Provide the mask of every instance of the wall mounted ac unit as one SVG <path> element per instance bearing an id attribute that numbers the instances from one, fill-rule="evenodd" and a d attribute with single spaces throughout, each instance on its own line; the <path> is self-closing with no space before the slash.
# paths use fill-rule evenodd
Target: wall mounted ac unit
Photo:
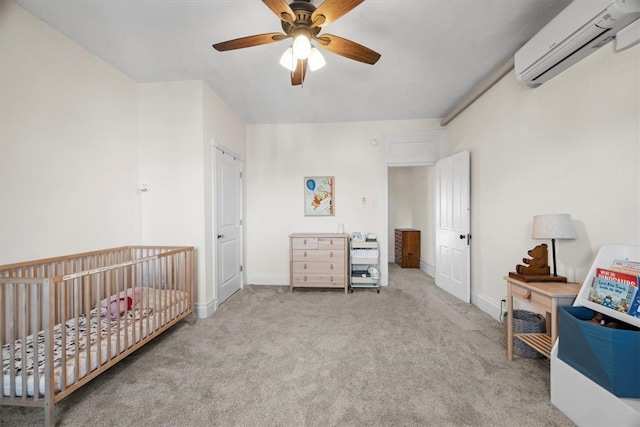
<path id="1" fill-rule="evenodd" d="M 517 79 L 531 87 L 536 87 L 549 80 L 612 40 L 618 32 L 640 18 L 640 0 L 574 0 L 515 54 L 514 65 Z M 626 43 L 627 47 L 636 43 Z"/>

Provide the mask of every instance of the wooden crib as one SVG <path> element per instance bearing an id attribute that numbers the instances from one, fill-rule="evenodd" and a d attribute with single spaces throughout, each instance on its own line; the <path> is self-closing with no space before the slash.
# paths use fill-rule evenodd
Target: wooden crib
<path id="1" fill-rule="evenodd" d="M 0 339 L 2 344 L 3 366 L 1 405 L 44 407 L 45 426 L 55 426 L 55 403 L 72 393 L 173 325 L 184 319 L 194 323 L 194 247 L 128 246 L 53 258 L 0 266 Z"/>

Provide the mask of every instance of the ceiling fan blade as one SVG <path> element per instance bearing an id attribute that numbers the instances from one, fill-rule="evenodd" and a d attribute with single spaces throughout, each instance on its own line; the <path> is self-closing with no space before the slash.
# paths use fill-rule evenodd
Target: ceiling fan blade
<path id="1" fill-rule="evenodd" d="M 293 24 L 295 20 L 295 14 L 289 5 L 285 0 L 262 0 L 265 5 L 270 9 L 282 20 L 289 23 Z"/>
<path id="2" fill-rule="evenodd" d="M 295 71 L 291 73 L 291 82 L 293 86 L 300 85 L 304 82 L 307 70 L 307 59 L 302 60 L 299 58 Z"/>
<path id="3" fill-rule="evenodd" d="M 325 0 L 322 4 L 321 3 L 312 14 L 311 20 L 313 27 L 326 25 L 338 19 L 353 9 L 365 0 Z"/>
<path id="4" fill-rule="evenodd" d="M 244 37 L 227 41 L 214 44 L 213 47 L 219 51 L 225 51 L 250 47 L 277 42 L 289 37 L 281 33 L 273 32 L 275 33 L 268 33 Z"/>
<path id="5" fill-rule="evenodd" d="M 378 61 L 381 56 L 380 54 L 364 46 L 352 41 L 330 34 L 323 34 L 318 37 L 314 37 L 318 42 L 321 47 L 331 52 L 353 60 L 373 65 Z"/>

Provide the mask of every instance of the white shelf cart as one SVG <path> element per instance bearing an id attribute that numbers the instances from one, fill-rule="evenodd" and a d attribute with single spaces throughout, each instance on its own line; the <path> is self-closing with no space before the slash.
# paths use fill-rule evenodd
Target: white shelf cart
<path id="1" fill-rule="evenodd" d="M 376 289 L 378 293 L 380 292 L 379 259 L 379 250 L 377 241 L 360 241 L 352 239 L 350 245 L 350 263 L 349 261 L 350 270 L 349 289 L 351 293 L 356 288 L 363 288 Z M 368 267 L 374 267 L 378 272 L 377 276 L 371 274 Z"/>

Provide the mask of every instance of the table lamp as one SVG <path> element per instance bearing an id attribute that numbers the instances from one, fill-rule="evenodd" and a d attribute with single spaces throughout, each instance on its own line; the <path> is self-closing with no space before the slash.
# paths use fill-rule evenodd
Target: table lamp
<path id="1" fill-rule="evenodd" d="M 558 278 L 558 281 L 566 281 L 566 278 L 557 275 L 556 266 L 555 243 L 555 239 L 577 239 L 576 230 L 569 214 L 551 214 L 549 215 L 537 215 L 533 217 L 532 236 L 533 239 L 551 239 L 552 245 L 553 273 L 553 278 Z"/>

